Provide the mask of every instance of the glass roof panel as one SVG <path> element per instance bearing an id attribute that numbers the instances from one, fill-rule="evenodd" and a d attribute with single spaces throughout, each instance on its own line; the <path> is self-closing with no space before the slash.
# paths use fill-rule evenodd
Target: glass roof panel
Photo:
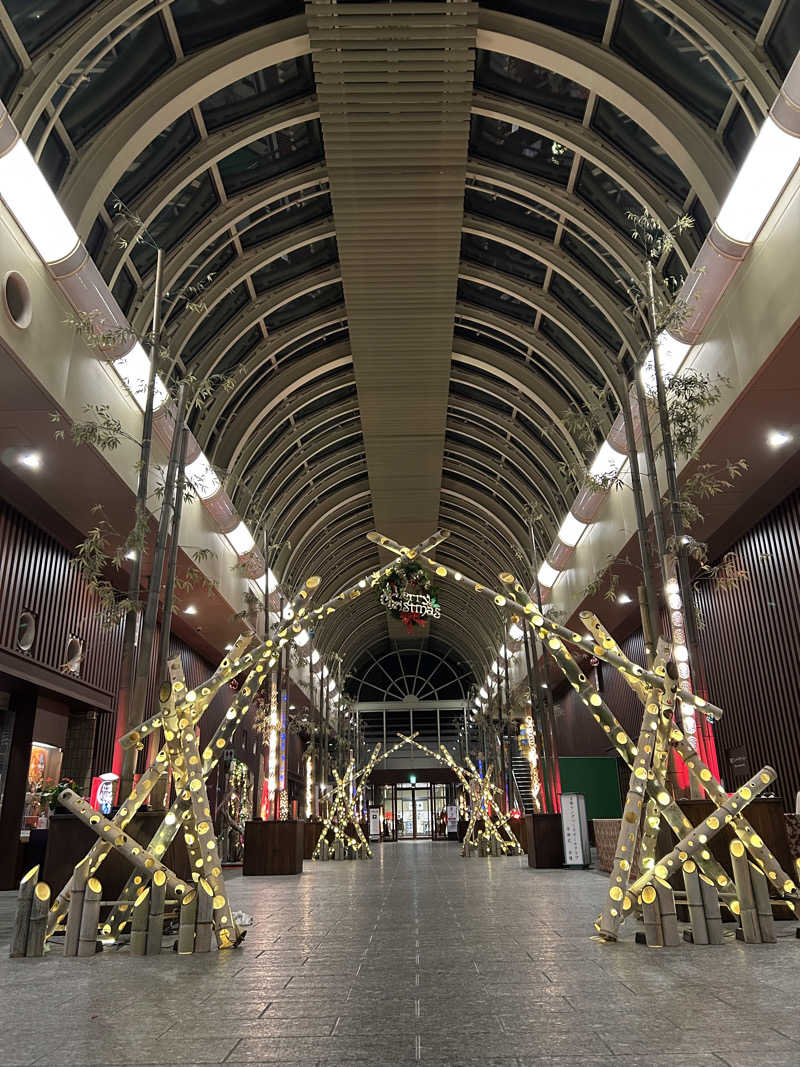
<path id="1" fill-rule="evenodd" d="M 722 9 L 735 18 L 754 33 L 757 31 L 770 4 L 770 0 L 709 0 L 713 5 Z"/>
<path id="2" fill-rule="evenodd" d="M 304 294 L 283 306 L 265 318 L 265 322 L 269 330 L 275 330 L 326 308 L 331 307 L 343 301 L 343 292 L 341 282 L 321 287 L 309 293 Z"/>
<path id="3" fill-rule="evenodd" d="M 625 277 L 624 273 L 619 265 L 610 256 L 605 250 L 599 248 L 594 241 L 589 243 L 574 233 L 565 231 L 562 235 L 560 245 L 568 254 L 619 298 L 623 298 L 625 292 L 619 280 L 620 276 Z M 577 227 L 570 227 L 577 231 Z"/>
<path id="4" fill-rule="evenodd" d="M 641 127 L 627 115 L 605 100 L 599 99 L 590 125 L 618 148 L 633 162 L 638 164 L 682 202 L 690 192 L 690 183 L 661 146 Z"/>
<path id="5" fill-rule="evenodd" d="M 53 190 L 57 191 L 69 163 L 69 153 L 57 131 L 54 127 L 49 134 L 39 159 L 39 167 Z M 49 121 L 49 117 L 46 113 L 42 113 L 35 126 L 28 143 L 33 151 L 38 147 L 40 140 Z"/>
<path id="6" fill-rule="evenodd" d="M 765 45 L 767 53 L 774 63 L 781 77 L 785 77 L 795 58 L 800 48 L 800 0 L 786 0 L 766 40 Z"/>
<path id="7" fill-rule="evenodd" d="M 615 352 L 621 347 L 622 340 L 614 327 L 599 307 L 580 290 L 561 275 L 554 272 L 551 278 L 549 289 L 559 302 L 572 313 Z"/>
<path id="8" fill-rule="evenodd" d="M 28 52 L 32 53 L 41 47 L 72 21 L 101 1 L 99 0 L 4 0 L 4 7 Z"/>
<path id="9" fill-rule="evenodd" d="M 499 242 L 475 235 L 466 233 L 462 235 L 461 254 L 463 259 L 489 266 L 497 270 L 514 276 L 541 287 L 544 282 L 546 268 L 544 264 L 521 251 Z"/>
<path id="10" fill-rule="evenodd" d="M 711 220 L 703 207 L 699 197 L 695 197 L 688 206 L 687 213 L 694 220 L 694 228 L 690 232 L 695 243 L 698 248 L 705 239 L 711 227 Z"/>
<path id="11" fill-rule="evenodd" d="M 597 367 L 589 357 L 586 351 L 560 326 L 550 317 L 542 316 L 539 331 L 574 363 L 598 386 L 602 384 L 602 377 Z"/>
<path id="12" fill-rule="evenodd" d="M 184 271 L 178 283 L 170 289 L 167 295 L 174 301 L 170 309 L 170 323 L 174 322 L 174 318 L 183 312 L 188 301 L 203 301 L 203 292 L 214 279 L 236 258 L 237 252 L 228 234 L 222 234 L 222 240 L 214 241 L 214 247 L 219 247 L 219 251 L 210 257 L 199 272 L 196 265 L 192 265 Z"/>
<path id="13" fill-rule="evenodd" d="M 633 65 L 647 75 L 688 108 L 713 125 L 719 122 L 730 94 L 724 80 L 709 62 L 703 60 L 699 51 L 689 43 L 685 36 L 652 11 L 630 0 L 622 0 L 622 6 L 612 40 L 612 47 L 630 60 Z"/>
<path id="14" fill-rule="evenodd" d="M 731 116 L 728 121 L 723 134 L 723 141 L 736 167 L 740 168 L 755 138 L 752 127 L 741 105 L 737 103 Z M 748 91 L 744 90 L 743 97 L 750 113 L 760 124 L 760 112 L 755 108 L 753 99 Z"/>
<path id="15" fill-rule="evenodd" d="M 165 128 L 136 158 L 129 166 L 115 186 L 114 195 L 128 205 L 148 185 L 161 175 L 175 159 L 199 140 L 199 135 L 194 119 L 187 112 Z"/>
<path id="16" fill-rule="evenodd" d="M 235 288 L 213 306 L 203 318 L 183 348 L 181 355 L 185 362 L 189 362 L 196 357 L 205 346 L 249 301 L 249 293 L 246 286 L 243 282 Z"/>
<path id="17" fill-rule="evenodd" d="M 472 155 L 510 166 L 564 186 L 568 180 L 574 152 L 538 133 L 504 121 L 477 115 L 471 117 L 471 128 L 469 150 Z"/>
<path id="18" fill-rule="evenodd" d="M 545 237 L 552 241 L 557 230 L 556 213 L 547 207 L 532 204 L 528 208 L 521 197 L 516 197 L 510 193 L 496 195 L 468 186 L 465 192 L 465 211 L 473 213 L 515 226 L 520 229 Z"/>
<path id="19" fill-rule="evenodd" d="M 90 54 L 84 64 L 84 69 L 89 72 L 85 81 L 69 99 L 61 113 L 62 122 L 74 144 L 79 145 L 104 125 L 173 64 L 175 58 L 160 16 L 154 15 L 125 35 L 95 64 Z M 96 46 L 93 54 L 98 54 L 106 48 L 110 39 L 118 34 L 118 30 Z M 63 85 L 53 98 L 56 104 L 67 89 Z"/>
<path id="20" fill-rule="evenodd" d="M 215 373 L 227 373 L 233 371 L 258 344 L 263 338 L 262 332 L 258 325 L 254 325 L 239 338 L 228 350 L 223 357 L 215 367 Z"/>
<path id="21" fill-rule="evenodd" d="M 520 350 L 487 330 L 483 329 L 479 324 L 473 325 L 463 322 L 456 322 L 454 326 L 454 337 L 490 348 L 500 353 L 520 361 L 525 361 L 525 355 Z"/>
<path id="22" fill-rule="evenodd" d="M 222 88 L 201 102 L 200 107 L 209 132 L 289 100 L 312 93 L 314 89 L 314 79 L 310 55 L 286 60 L 251 74 Z"/>
<path id="23" fill-rule="evenodd" d="M 22 68 L 20 63 L 4 36 L 0 32 L 0 97 L 5 101 L 9 100 L 13 89 L 21 74 Z"/>
<path id="24" fill-rule="evenodd" d="M 173 0 L 170 9 L 177 28 L 184 52 L 191 53 L 207 45 L 229 38 L 273 21 L 304 13 L 302 0 Z"/>
<path id="25" fill-rule="evenodd" d="M 167 251 L 173 247 L 204 217 L 218 205 L 218 195 L 209 174 L 205 172 L 182 188 L 148 225 L 147 231 L 152 239 L 152 243 L 137 242 L 131 249 L 131 259 L 142 277 L 155 266 L 156 252 L 154 245 Z"/>
<path id="26" fill-rule="evenodd" d="M 301 359 L 332 345 L 346 340 L 348 336 L 348 325 L 325 327 L 325 331 L 317 335 L 313 334 L 285 350 L 277 361 L 279 366 L 297 359 Z"/>
<path id="27" fill-rule="evenodd" d="M 566 115 L 581 119 L 584 114 L 589 92 L 585 87 L 551 70 L 502 53 L 478 49 L 476 53 L 475 72 L 475 88 L 502 93 Z"/>
<path id="28" fill-rule="evenodd" d="M 570 0 L 569 4 L 561 0 L 484 0 L 481 6 L 531 19 L 582 36 L 597 40 L 602 38 L 609 10 L 609 0 Z"/>
<path id="29" fill-rule="evenodd" d="M 220 160 L 218 166 L 227 195 L 231 196 L 277 175 L 322 159 L 323 153 L 320 123 L 315 121 L 301 123 L 254 141 Z"/>
<path id="30" fill-rule="evenodd" d="M 628 218 L 628 212 L 641 214 L 643 209 L 636 199 L 627 192 L 615 179 L 600 168 L 585 160 L 581 164 L 575 187 L 578 196 L 596 209 L 600 214 L 613 224 L 628 241 L 635 243 L 631 235 L 633 226 Z"/>
<path id="31" fill-rule="evenodd" d="M 266 209 L 260 209 L 236 224 L 243 248 L 249 248 L 314 220 L 327 217 L 332 214 L 332 207 L 329 193 L 306 195 L 304 199 L 286 198 L 271 202 Z"/>
<path id="32" fill-rule="evenodd" d="M 92 258 L 96 261 L 102 246 L 108 234 L 108 228 L 100 215 L 98 216 L 93 224 L 85 243 L 87 250 Z"/>
<path id="33" fill-rule="evenodd" d="M 467 302 L 510 317 L 532 326 L 536 317 L 536 309 L 506 293 L 494 288 L 478 283 L 459 278 L 457 299 Z"/>
<path id="34" fill-rule="evenodd" d="M 328 238 L 321 241 L 312 242 L 275 259 L 257 271 L 251 277 L 257 295 L 273 289 L 314 269 L 338 262 L 338 251 L 335 238 Z"/>
<path id="35" fill-rule="evenodd" d="M 485 389 L 459 382 L 451 379 L 450 386 L 450 395 L 464 398 L 469 400 L 483 408 L 491 408 L 507 417 L 511 416 L 513 410 L 512 406 L 506 403 L 496 396 Z"/>
<path id="36" fill-rule="evenodd" d="M 130 272 L 125 266 L 123 266 L 112 288 L 112 294 L 116 300 L 124 314 L 127 315 L 132 305 L 136 290 L 136 285 Z"/>

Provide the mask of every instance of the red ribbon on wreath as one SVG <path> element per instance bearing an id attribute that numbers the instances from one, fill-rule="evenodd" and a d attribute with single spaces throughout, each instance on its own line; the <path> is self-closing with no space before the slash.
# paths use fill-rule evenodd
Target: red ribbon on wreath
<path id="1" fill-rule="evenodd" d="M 417 614 L 412 612 L 400 612 L 400 618 L 406 627 L 409 633 L 413 632 L 415 626 L 418 626 L 424 629 L 426 622 L 424 618 Z"/>

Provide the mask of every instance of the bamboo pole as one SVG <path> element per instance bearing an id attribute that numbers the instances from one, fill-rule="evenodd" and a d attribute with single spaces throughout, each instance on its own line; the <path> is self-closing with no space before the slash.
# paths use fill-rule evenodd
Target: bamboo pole
<path id="1" fill-rule="evenodd" d="M 167 886 L 167 880 L 163 870 L 156 870 L 153 875 L 150 891 L 150 904 L 146 943 L 146 955 L 160 955 L 162 948 L 164 916 L 164 910 Z"/>
<path id="2" fill-rule="evenodd" d="M 716 947 L 723 943 L 723 931 L 718 891 L 711 879 L 700 873 L 700 887 L 703 900 L 703 905 L 708 933 L 709 944 Z"/>
<path id="3" fill-rule="evenodd" d="M 766 765 L 744 785 L 729 797 L 705 819 L 680 840 L 673 850 L 660 860 L 652 869 L 641 874 L 629 891 L 631 895 L 636 895 L 655 877 L 667 880 L 689 856 L 693 858 L 704 848 L 706 843 L 725 825 L 729 823 L 735 813 L 763 791 L 776 777 L 776 770 Z"/>
<path id="4" fill-rule="evenodd" d="M 18 894 L 14 926 L 12 934 L 10 953 L 10 958 L 23 958 L 26 954 L 28 931 L 35 887 L 38 881 L 39 865 L 36 865 L 25 874 L 20 883 Z"/>
<path id="5" fill-rule="evenodd" d="M 731 842 L 729 847 L 734 877 L 737 893 L 737 900 L 731 902 L 731 910 L 738 916 L 741 926 L 742 934 L 746 943 L 761 943 L 761 936 L 753 889 L 750 877 L 750 867 L 744 846 L 738 839 Z"/>
<path id="6" fill-rule="evenodd" d="M 185 488 L 185 471 L 188 440 L 188 429 L 183 421 L 184 413 L 180 409 L 176 413 L 174 432 L 180 435 L 180 443 L 171 528 L 171 534 L 164 587 L 164 601 L 158 651 L 158 681 L 162 681 L 166 676 L 174 598 L 174 591 L 180 540 L 180 529 Z"/>
<path id="7" fill-rule="evenodd" d="M 67 917 L 64 947 L 64 957 L 73 957 L 77 955 L 80 933 L 81 920 L 87 881 L 89 876 L 91 857 L 88 855 L 75 866 L 71 882 L 71 888 L 69 898 L 69 909 Z"/>
<path id="8" fill-rule="evenodd" d="M 642 894 L 642 912 L 645 937 L 648 947 L 663 947 L 663 941 L 658 896 L 654 886 L 648 884 Z"/>
<path id="9" fill-rule="evenodd" d="M 206 879 L 202 878 L 198 882 L 197 889 L 198 899 L 196 921 L 195 952 L 200 953 L 211 952 L 213 936 L 213 891 Z"/>
<path id="10" fill-rule="evenodd" d="M 90 957 L 95 955 L 98 936 L 99 917 L 102 893 L 102 886 L 98 878 L 90 877 L 87 881 L 84 897 L 77 953 L 78 957 Z"/>
<path id="11" fill-rule="evenodd" d="M 749 866 L 751 883 L 755 900 L 756 910 L 762 943 L 775 943 L 777 939 L 775 935 L 773 915 L 767 879 L 762 870 L 751 862 Z"/>
<path id="12" fill-rule="evenodd" d="M 694 860 L 687 860 L 683 865 L 683 879 L 686 892 L 686 898 L 694 945 L 706 945 L 710 943 L 701 888 L 700 876 Z"/>
<path id="13" fill-rule="evenodd" d="M 130 946 L 132 955 L 144 957 L 147 953 L 147 933 L 149 924 L 150 902 L 150 887 L 146 886 L 136 899 L 132 911 Z"/>
<path id="14" fill-rule="evenodd" d="M 677 947 L 681 942 L 678 925 L 676 909 L 673 891 L 667 882 L 656 878 L 655 887 L 658 900 L 662 934 L 662 943 L 664 947 Z"/>
<path id="15" fill-rule="evenodd" d="M 47 918 L 50 904 L 51 891 L 48 884 L 41 881 L 36 884 L 32 898 L 26 943 L 26 957 L 43 957 Z"/>
<path id="16" fill-rule="evenodd" d="M 194 950 L 196 915 L 198 910 L 198 893 L 196 889 L 192 889 L 183 896 L 180 906 L 179 929 L 178 933 L 177 950 L 179 955 L 193 954 Z"/>

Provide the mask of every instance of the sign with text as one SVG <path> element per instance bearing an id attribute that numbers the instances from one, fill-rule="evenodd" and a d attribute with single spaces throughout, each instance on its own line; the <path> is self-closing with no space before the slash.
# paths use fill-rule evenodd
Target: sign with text
<path id="1" fill-rule="evenodd" d="M 586 867 L 590 864 L 590 852 L 588 826 L 584 795 L 575 793 L 561 793 L 561 804 L 562 830 L 565 866 Z"/>
<path id="2" fill-rule="evenodd" d="M 396 610 L 402 612 L 439 619 L 441 615 L 441 609 L 439 603 L 434 603 L 428 594 L 417 594 L 405 591 L 398 594 L 392 594 L 387 590 L 383 590 L 379 602 L 391 611 Z"/>

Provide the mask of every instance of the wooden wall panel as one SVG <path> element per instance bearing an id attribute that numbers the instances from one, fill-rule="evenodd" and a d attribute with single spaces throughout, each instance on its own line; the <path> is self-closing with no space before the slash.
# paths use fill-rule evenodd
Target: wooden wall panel
<path id="1" fill-rule="evenodd" d="M 82 640 L 84 652 L 78 676 L 68 675 L 86 688 L 85 701 L 92 703 L 92 689 L 107 696 L 116 694 L 122 637 L 122 624 L 107 628 L 98 613 L 99 602 L 73 566 L 69 552 L 4 502 L 0 502 L 0 647 L 14 657 L 22 668 L 27 661 L 57 673 L 66 659 L 67 642 L 73 634 Z M 17 645 L 18 620 L 22 611 L 29 611 L 36 617 L 36 634 L 31 651 L 23 652 Z"/>

